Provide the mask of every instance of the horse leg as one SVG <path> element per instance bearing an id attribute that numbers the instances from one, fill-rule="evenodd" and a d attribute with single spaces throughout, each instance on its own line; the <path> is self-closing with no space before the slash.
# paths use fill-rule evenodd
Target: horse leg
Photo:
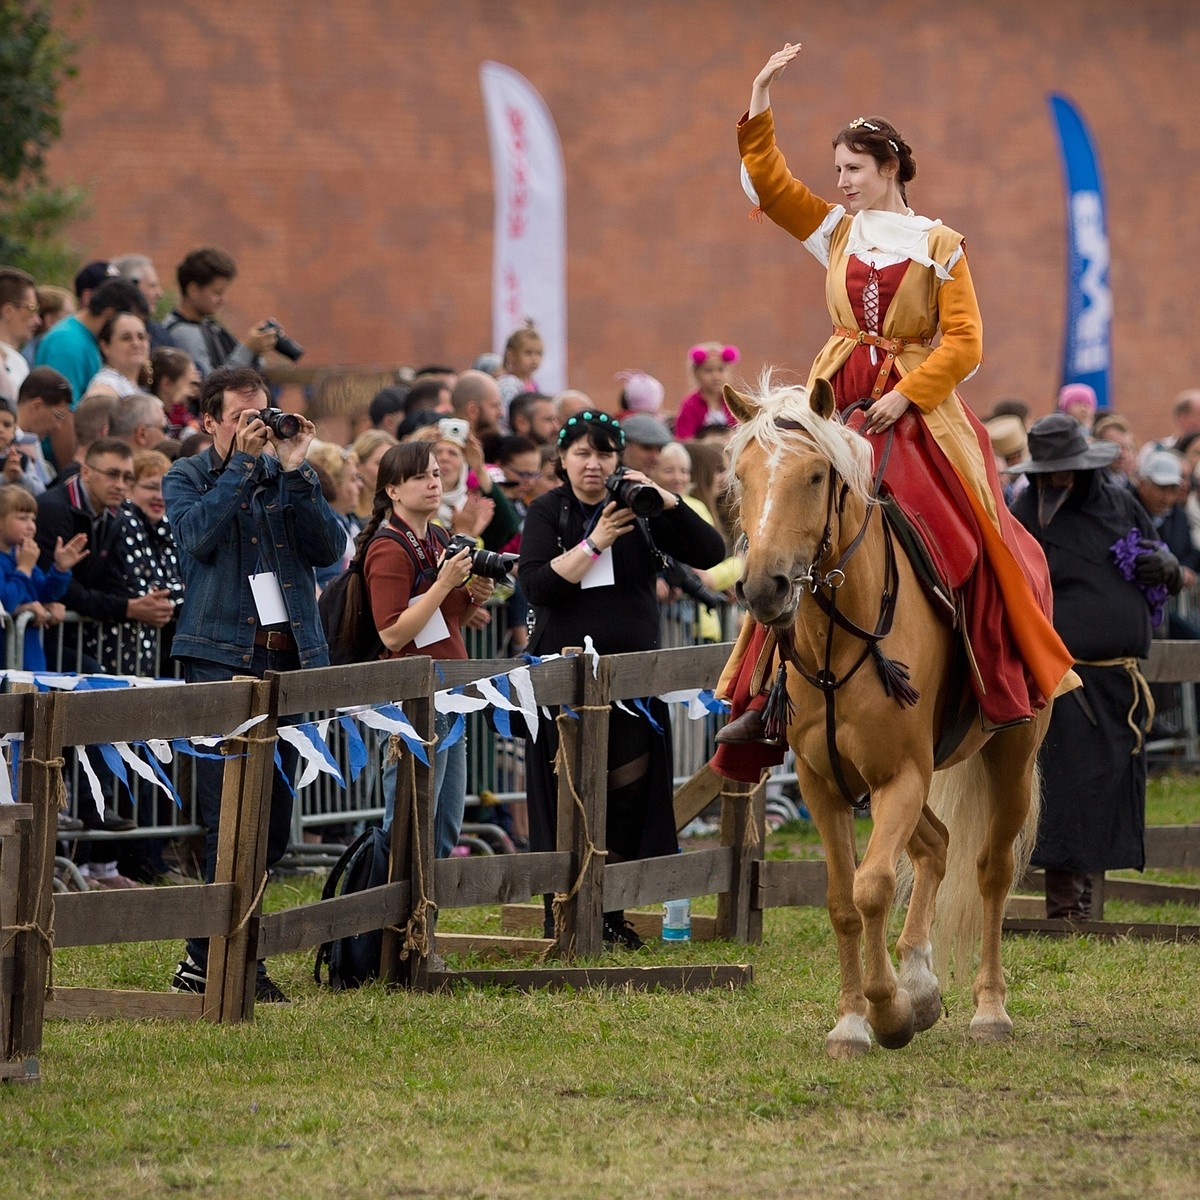
<path id="1" fill-rule="evenodd" d="M 940 986 L 934 970 L 931 933 L 937 890 L 945 874 L 948 839 L 948 830 L 925 804 L 907 849 L 913 865 L 913 886 L 903 929 L 896 946 L 900 962 L 899 985 L 908 993 L 913 1006 L 916 1033 L 932 1027 L 940 1017 L 942 1009 Z"/>
<path id="2" fill-rule="evenodd" d="M 870 1051 L 871 1043 L 863 984 L 860 942 L 863 923 L 852 898 L 856 864 L 854 813 L 839 795 L 835 795 L 824 781 L 814 774 L 798 758 L 797 771 L 801 793 L 817 827 L 826 856 L 827 877 L 827 907 L 837 942 L 841 983 L 837 1023 L 826 1037 L 825 1050 L 832 1058 L 850 1058 Z"/>
<path id="3" fill-rule="evenodd" d="M 911 841 L 922 812 L 928 788 L 928 777 L 923 777 L 915 765 L 909 764 L 882 786 L 872 790 L 872 812 L 875 824 L 868 848 L 854 879 L 854 902 L 863 920 L 865 960 L 864 991 L 868 1001 L 868 1019 L 880 1045 L 888 1049 L 903 1048 L 913 1037 L 916 1027 L 912 1002 L 907 991 L 900 986 L 887 946 L 888 922 L 896 885 L 896 866 L 902 848 Z"/>
<path id="4" fill-rule="evenodd" d="M 979 967 L 972 990 L 976 1009 L 970 1025 L 970 1035 L 978 1042 L 1005 1041 L 1012 1033 L 1012 1021 L 1006 1010 L 1006 989 L 1001 960 L 1001 934 L 1004 912 L 1014 876 L 1014 845 L 1030 812 L 1037 747 L 1040 738 L 1036 723 L 996 733 L 981 751 L 987 775 L 989 812 L 984 842 L 977 859 L 977 877 L 983 904 L 983 918 Z M 1023 770 L 1013 767 L 1023 762 Z"/>

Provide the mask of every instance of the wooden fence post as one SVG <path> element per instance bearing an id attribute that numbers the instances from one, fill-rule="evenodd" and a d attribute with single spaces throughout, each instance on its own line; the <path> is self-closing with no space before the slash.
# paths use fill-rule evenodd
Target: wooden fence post
<path id="1" fill-rule="evenodd" d="M 421 763 L 407 746 L 402 746 L 397 773 L 391 840 L 389 883 L 407 879 L 410 884 L 409 918 L 424 913 L 424 927 L 413 929 L 415 944 L 403 958 L 406 931 L 393 926 L 383 930 L 380 975 L 385 982 L 423 990 L 428 986 L 429 954 L 432 950 L 436 923 L 436 908 L 422 908 L 422 900 L 434 901 L 434 817 L 436 798 L 433 791 L 436 745 L 427 745 L 428 766 Z M 423 696 L 405 702 L 405 712 L 421 740 L 431 744 L 435 737 L 433 693 L 435 681 L 431 662 Z"/>
<path id="2" fill-rule="evenodd" d="M 63 713 L 56 693 L 31 694 L 25 701 L 24 758 L 20 771 L 21 802 L 31 805 L 32 828 L 15 906 L 14 925 L 32 927 L 14 938 L 15 977 L 9 1055 L 14 1059 L 34 1060 L 32 1071 L 36 1074 L 36 1058 L 41 1046 L 51 949 L 46 940 L 52 938 L 53 884 L 58 801 L 63 735 Z"/>
<path id="3" fill-rule="evenodd" d="M 559 723 L 560 749 L 558 776 L 558 816 L 556 849 L 572 854 L 572 872 L 575 882 L 562 909 L 561 928 L 557 930 L 561 955 L 596 956 L 603 950 L 603 886 L 606 840 L 609 704 L 611 667 L 602 657 L 593 674 L 593 658 L 578 653 L 581 704 L 576 719 L 567 718 Z"/>
<path id="4" fill-rule="evenodd" d="M 754 890 L 756 862 L 763 858 L 763 841 L 765 830 L 765 780 L 756 785 L 727 782 L 721 793 L 720 833 L 722 845 L 734 848 L 730 889 L 718 895 L 717 936 L 728 940 L 759 943 L 762 936 L 762 910 L 758 907 Z"/>
<path id="5" fill-rule="evenodd" d="M 229 935 L 210 938 L 203 1016 L 208 1020 L 227 1024 L 253 1019 L 259 917 L 266 874 L 267 838 L 275 768 L 274 759 L 278 715 L 275 700 L 277 685 L 271 681 L 255 681 L 253 689 L 250 715 L 266 714 L 267 718 L 226 744 L 234 757 L 227 758 L 224 769 L 218 847 L 214 882 L 234 884 Z"/>

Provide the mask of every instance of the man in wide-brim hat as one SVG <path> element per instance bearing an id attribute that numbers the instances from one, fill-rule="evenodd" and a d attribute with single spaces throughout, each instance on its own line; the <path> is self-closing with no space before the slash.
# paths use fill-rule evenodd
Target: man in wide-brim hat
<path id="1" fill-rule="evenodd" d="M 1013 515 L 1041 544 L 1048 562 L 1053 593 L 1053 626 L 1074 656 L 1083 687 L 1056 700 L 1041 757 L 1044 807 L 1032 863 L 1045 869 L 1047 916 L 1078 920 L 1090 918 L 1092 873 L 1144 865 L 1145 737 L 1154 710 L 1136 662 L 1149 652 L 1153 625 L 1171 591 L 1178 591 L 1183 579 L 1178 562 L 1157 538 L 1153 522 L 1136 498 L 1103 470 L 1120 452 L 1115 442 L 1090 442 L 1076 419 L 1058 412 L 1039 420 L 1028 430 L 1029 458 L 1009 469 L 1029 476 L 1030 486 L 1013 504 Z"/>

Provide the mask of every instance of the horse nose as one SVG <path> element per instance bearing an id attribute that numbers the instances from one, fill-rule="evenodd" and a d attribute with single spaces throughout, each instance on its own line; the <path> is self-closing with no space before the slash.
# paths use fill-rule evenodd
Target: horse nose
<path id="1" fill-rule="evenodd" d="M 790 578 L 786 574 L 772 573 L 758 576 L 748 581 L 740 579 L 735 586 L 735 593 L 740 601 L 752 609 L 768 607 L 777 608 L 782 606 L 790 595 L 792 586 Z"/>

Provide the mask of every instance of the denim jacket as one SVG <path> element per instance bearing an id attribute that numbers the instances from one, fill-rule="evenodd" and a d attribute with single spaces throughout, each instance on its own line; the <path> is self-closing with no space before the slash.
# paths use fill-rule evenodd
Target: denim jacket
<path id="1" fill-rule="evenodd" d="M 282 592 L 302 667 L 328 665 L 328 652 L 317 613 L 314 569 L 337 561 L 346 547 L 345 531 L 323 497 L 316 473 L 307 461 L 294 470 L 283 471 L 277 458 L 264 454 L 257 458 L 236 449 L 225 466 L 211 451 L 177 461 L 163 478 L 163 492 L 170 521 L 179 550 L 186 591 L 172 646 L 172 655 L 241 667 L 251 664 L 259 621 L 248 579 L 251 574 L 273 570 Z"/>

